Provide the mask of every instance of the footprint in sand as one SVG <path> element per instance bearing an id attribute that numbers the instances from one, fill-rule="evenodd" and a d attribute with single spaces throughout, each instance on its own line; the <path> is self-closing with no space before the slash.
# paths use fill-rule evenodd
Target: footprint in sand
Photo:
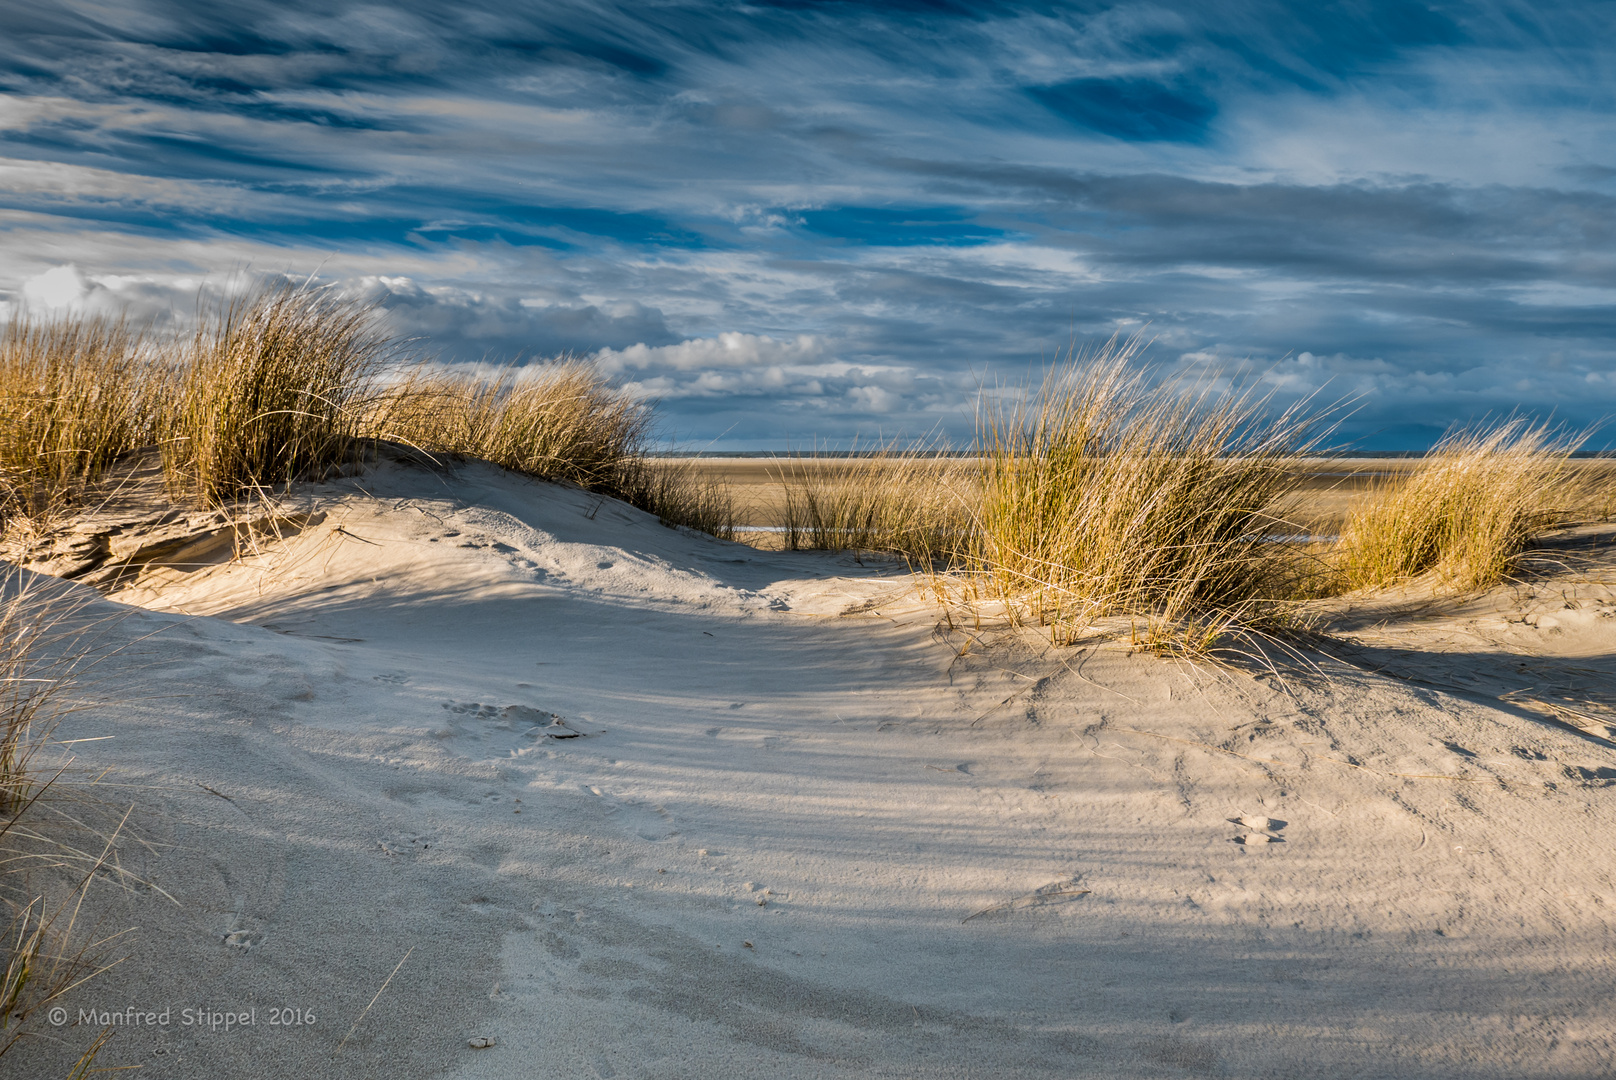
<path id="1" fill-rule="evenodd" d="M 442 707 L 456 715 L 467 715 L 484 719 L 500 718 L 509 720 L 526 719 L 536 722 L 542 718 L 547 721 L 555 715 L 525 706 L 513 705 L 504 707 L 480 703 L 445 702 Z"/>
<path id="2" fill-rule="evenodd" d="M 584 732 L 570 726 L 557 714 L 523 705 L 498 706 L 481 703 L 444 702 L 442 707 L 453 715 L 466 717 L 475 724 L 456 724 L 433 734 L 442 739 L 467 738 L 481 744 L 476 753 L 483 754 L 491 752 L 499 756 L 522 756 L 535 746 L 553 740 L 569 740 L 583 737 Z"/>
<path id="3" fill-rule="evenodd" d="M 1247 815 L 1229 819 L 1230 823 L 1239 825 L 1250 831 L 1243 835 L 1232 838 L 1232 842 L 1246 846 L 1254 846 L 1284 842 L 1283 838 L 1276 834 L 1289 823 L 1283 820 L 1255 815 Z"/>
<path id="4" fill-rule="evenodd" d="M 662 806 L 621 801 L 609 795 L 596 785 L 585 786 L 586 791 L 600 798 L 605 805 L 607 813 L 620 828 L 642 839 L 653 842 L 664 841 L 679 834 L 670 813 Z"/>
<path id="5" fill-rule="evenodd" d="M 394 859 L 412 858 L 430 849 L 435 840 L 431 835 L 423 834 L 402 833 L 383 837 L 378 840 L 378 847 L 385 856 Z"/>

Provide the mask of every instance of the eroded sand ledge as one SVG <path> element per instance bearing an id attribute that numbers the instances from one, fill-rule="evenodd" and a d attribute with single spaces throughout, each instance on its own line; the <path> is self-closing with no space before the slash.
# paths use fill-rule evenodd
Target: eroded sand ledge
<path id="1" fill-rule="evenodd" d="M 1360 659 L 1406 677 L 1342 669 L 1284 692 L 1243 676 L 1217 677 L 1114 648 L 1048 651 L 1029 638 L 963 654 L 897 570 L 832 557 L 765 553 L 670 529 L 620 504 L 471 464 L 448 477 L 396 466 L 300 493 L 305 528 L 251 556 L 186 571 L 151 569 L 112 597 L 134 607 L 107 635 L 128 645 L 96 672 L 101 694 L 128 700 L 70 717 L 62 738 L 116 737 L 82 745 L 81 759 L 134 786 L 153 854 L 130 850 L 125 863 L 173 895 L 97 893 L 104 927 L 139 926 L 129 961 L 74 994 L 70 1009 L 171 1008 L 170 1024 L 119 1031 L 100 1061 L 166 1077 L 321 1076 L 573 1077 L 1584 1076 L 1601 1073 L 1616 1052 L 1616 952 L 1610 934 L 1616 747 L 1556 725 L 1500 694 L 1558 679 L 1612 687 L 1616 632 L 1608 588 L 1586 582 L 1514 607 L 1498 600 L 1358 634 Z M 22 1050 L 15 1075 L 61 1075 L 95 1030 L 69 1027 Z M 180 1023 L 182 1009 L 256 1010 L 256 1024 L 226 1033 Z M 314 1026 L 269 1026 L 274 1008 L 312 1010 Z M 343 1037 L 396 967 L 392 980 L 336 1056 Z"/>

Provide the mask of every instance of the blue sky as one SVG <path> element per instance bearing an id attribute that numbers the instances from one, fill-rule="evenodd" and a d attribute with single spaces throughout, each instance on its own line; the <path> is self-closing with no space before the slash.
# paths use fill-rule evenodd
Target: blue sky
<path id="1" fill-rule="evenodd" d="M 1065 347 L 1144 330 L 1157 363 L 1199 378 L 1251 372 L 1285 401 L 1312 392 L 1359 401 L 1341 436 L 1369 449 L 1420 448 L 1454 421 L 1523 409 L 1585 425 L 1616 409 L 1616 4 L 1351 2 L 976 3 L 946 2 L 606 3 L 63 0 L 0 6 L 0 295 L 9 310 L 79 307 L 175 318 L 243 272 L 310 274 L 380 299 L 396 332 L 447 360 L 509 360 L 584 353 L 660 408 L 667 428 L 690 445 L 773 447 L 938 431 L 968 437 L 979 386 L 1025 381 Z"/>

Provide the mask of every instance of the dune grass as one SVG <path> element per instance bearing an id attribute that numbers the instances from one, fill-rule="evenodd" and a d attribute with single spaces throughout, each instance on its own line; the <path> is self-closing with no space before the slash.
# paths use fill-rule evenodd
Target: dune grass
<path id="1" fill-rule="evenodd" d="M 1114 341 L 1093 355 L 1074 355 L 1049 375 L 1038 394 L 1020 405 L 984 408 L 978 443 L 983 462 L 982 491 L 967 568 L 988 592 L 1064 636 L 1080 632 L 1099 619 L 1119 615 L 1145 621 L 1149 639 L 1213 642 L 1229 627 L 1278 626 L 1312 569 L 1294 545 L 1272 542 L 1275 535 L 1297 531 L 1276 510 L 1297 484 L 1295 462 L 1317 445 L 1319 419 L 1296 408 L 1268 417 L 1265 399 L 1160 381 L 1135 363 L 1139 341 Z"/>
<path id="2" fill-rule="evenodd" d="M 1034 395 L 984 400 L 972 464 L 898 452 L 827 468 L 781 467 L 788 547 L 890 551 L 930 565 L 935 592 L 973 606 L 992 601 L 1013 617 L 1045 625 L 1056 640 L 1070 640 L 1103 619 L 1126 619 L 1137 642 L 1168 651 L 1201 653 L 1233 635 L 1287 633 L 1302 626 L 1308 601 L 1432 574 L 1441 587 L 1470 591 L 1496 585 L 1515 570 L 1536 536 L 1574 519 L 1610 519 L 1616 468 L 1570 469 L 1569 457 L 1588 437 L 1517 419 L 1453 432 L 1407 473 L 1370 492 L 1352 513 L 1339 539 L 1306 539 L 1307 530 L 1285 519 L 1306 474 L 1303 462 L 1328 432 L 1329 411 L 1296 406 L 1274 414 L 1265 398 L 1173 382 L 1138 364 L 1139 341 L 1114 341 L 1090 355 L 1069 355 Z"/>
<path id="3" fill-rule="evenodd" d="M 690 463 L 652 459 L 647 453 L 653 419 L 650 407 L 615 390 L 590 361 L 565 358 L 548 363 L 504 368 L 491 373 L 420 364 L 405 369 L 376 397 L 364 427 L 371 436 L 397 441 L 430 454 L 452 454 L 484 459 L 525 475 L 569 483 L 618 498 L 657 515 L 665 524 L 696 529 L 726 539 L 734 539 L 736 515 L 733 497 L 722 481 L 701 475 Z"/>
<path id="4" fill-rule="evenodd" d="M 669 460 L 641 457 L 636 459 L 624 479 L 619 496 L 631 504 L 656 514 L 665 525 L 689 528 L 726 540 L 736 540 L 738 510 L 733 492 L 724 480 L 704 474 L 694 460 Z"/>
<path id="5" fill-rule="evenodd" d="M 733 535 L 733 504 L 723 489 L 689 472 L 651 464 L 646 454 L 652 420 L 649 406 L 625 396 L 586 361 L 565 360 L 484 374 L 410 361 L 386 334 L 378 310 L 328 289 L 274 281 L 223 306 L 186 338 L 161 338 L 97 316 L 13 321 L 0 332 L 0 529 L 23 519 L 42 519 L 73 504 L 85 487 L 124 454 L 157 443 L 168 490 L 176 500 L 219 506 L 348 465 L 378 439 L 398 440 L 430 455 L 476 456 L 528 475 L 565 482 L 626 499 L 676 524 Z"/>
<path id="6" fill-rule="evenodd" d="M 951 568 L 976 589 L 1051 627 L 1071 630 L 1117 614 L 1175 627 L 1273 620 L 1296 601 L 1334 590 L 1378 587 L 1430 572 L 1456 588 L 1478 588 L 1500 580 L 1568 495 L 1566 458 L 1580 441 L 1519 420 L 1450 435 L 1408 479 L 1376 493 L 1353 517 L 1336 549 L 1323 553 L 1266 539 L 1294 531 L 1279 509 L 1295 484 L 1297 458 L 1315 447 L 1320 417 L 1294 409 L 1269 417 L 1264 399 L 1174 384 L 1139 366 L 1137 339 L 1065 360 L 1037 392 L 1005 407 L 986 395 L 972 464 L 931 453 L 930 445 L 897 446 L 832 467 L 780 461 L 786 547 L 889 552 L 932 570 Z M 648 458 L 652 410 L 612 387 L 588 361 L 564 360 L 493 372 L 409 362 L 381 329 L 377 310 L 327 289 L 273 282 L 223 307 L 186 339 L 164 339 L 105 318 L 16 319 L 0 331 L 0 523 L 59 512 L 120 456 L 157 442 L 172 497 L 219 505 L 353 462 L 376 440 L 395 440 L 431 455 L 463 455 L 625 499 L 673 523 L 733 538 L 737 512 L 730 491 L 692 467 Z M 1609 516 L 1609 484 L 1576 497 Z"/>
<path id="7" fill-rule="evenodd" d="M 0 515 L 46 516 L 61 509 L 122 454 L 159 443 L 168 486 L 175 496 L 214 504 L 327 468 L 350 453 L 388 341 L 376 328 L 373 311 L 324 291 L 284 284 L 267 286 L 225 306 L 188 338 L 178 339 L 132 330 L 126 323 L 97 316 L 15 319 L 0 332 Z"/>
<path id="8" fill-rule="evenodd" d="M 406 370 L 379 395 L 365 427 L 371 434 L 400 441 L 433 453 L 450 453 L 485 459 L 520 473 L 574 483 L 591 490 L 614 491 L 629 486 L 651 419 L 649 409 L 615 391 L 589 362 L 570 359 L 518 368 L 508 367 L 489 375 L 421 364 Z"/>
<path id="9" fill-rule="evenodd" d="M 341 463 L 351 455 L 390 345 L 370 308 L 323 290 L 284 284 L 231 303 L 198 328 L 180 362 L 174 399 L 159 413 L 165 472 L 171 490 L 212 503 L 228 502 L 244 492 L 318 474 Z"/>
<path id="10" fill-rule="evenodd" d="M 1534 535 L 1570 516 L 1573 501 L 1569 457 L 1587 439 L 1516 417 L 1496 424 L 1451 431 L 1408 477 L 1385 484 L 1351 515 L 1334 557 L 1345 588 L 1381 588 L 1431 572 L 1445 585 L 1464 590 L 1482 589 L 1499 583 L 1514 570 Z"/>
<path id="11" fill-rule="evenodd" d="M 21 317 L 0 328 L 0 526 L 11 516 L 47 517 L 63 509 L 83 487 L 118 456 L 156 439 L 156 415 L 168 374 L 148 336 L 119 321 L 102 318 L 43 320 Z"/>
<path id="12" fill-rule="evenodd" d="M 54 700 L 58 698 L 65 674 L 39 658 L 40 646 L 48 632 L 47 620 L 34 617 L 36 606 L 22 582 L 20 570 L 0 568 L 0 654 L 0 822 L 10 822 L 31 799 L 36 781 L 32 761 L 45 744 L 39 734 L 49 726 Z"/>
<path id="13" fill-rule="evenodd" d="M 1567 482 L 1568 493 L 1565 502 L 1571 508 L 1570 516 L 1573 521 L 1606 522 L 1616 519 L 1616 460 L 1607 459 L 1584 462 Z"/>
<path id="14" fill-rule="evenodd" d="M 974 454 L 963 460 L 900 447 L 838 466 L 780 464 L 787 547 L 889 551 L 926 567 L 936 593 L 976 607 L 992 602 L 1015 618 L 1044 625 L 1057 641 L 1071 640 L 1104 618 L 1127 617 L 1140 641 L 1171 650 L 1203 651 L 1231 632 L 1281 629 L 1300 599 L 1320 588 L 1321 562 L 1313 549 L 1274 540 L 1298 531 L 1279 510 L 1299 482 L 1298 460 L 1316 447 L 1322 419 L 1297 407 L 1270 417 L 1265 398 L 1176 383 L 1137 363 L 1140 341 L 1113 341 L 1093 354 L 1070 354 L 1032 395 L 983 399 Z"/>
<path id="15" fill-rule="evenodd" d="M 784 542 L 789 550 L 855 550 L 894 555 L 924 567 L 952 563 L 966 545 L 971 523 L 970 508 L 976 497 L 974 466 L 936 453 L 929 443 L 904 446 L 894 443 L 878 451 L 837 464 L 807 466 L 801 459 L 781 458 L 773 466 L 784 497 Z"/>

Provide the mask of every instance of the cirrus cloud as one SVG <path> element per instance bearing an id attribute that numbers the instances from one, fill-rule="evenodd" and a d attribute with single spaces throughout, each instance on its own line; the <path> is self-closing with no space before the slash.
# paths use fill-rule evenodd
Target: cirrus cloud
<path id="1" fill-rule="evenodd" d="M 812 430 L 827 439 L 926 421 L 968 437 L 977 382 L 1025 378 L 1064 347 L 1148 325 L 1159 360 L 1193 356 L 1284 371 L 1286 393 L 1349 385 L 1364 396 L 1345 433 L 1379 446 L 1425 445 L 1453 420 L 1521 407 L 1587 423 L 1609 411 L 1616 350 L 1616 43 L 1605 4 L 1487 1 L 1461 6 L 1370 0 L 1342 7 L 1291 0 L 1126 0 L 1105 4 L 606 5 L 593 0 L 319 0 L 130 0 L 0 8 L 0 300 L 12 307 L 117 308 L 167 321 L 252 272 L 308 274 L 379 300 L 396 330 L 447 361 L 517 362 L 563 352 L 597 356 L 693 435 L 766 445 Z"/>

